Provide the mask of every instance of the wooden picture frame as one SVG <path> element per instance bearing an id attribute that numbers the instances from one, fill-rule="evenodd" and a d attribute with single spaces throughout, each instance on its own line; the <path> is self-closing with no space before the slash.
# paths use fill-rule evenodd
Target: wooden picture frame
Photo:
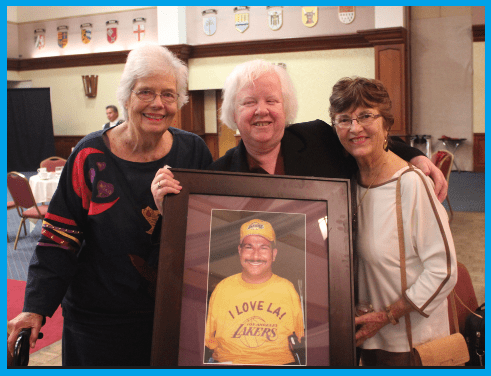
<path id="1" fill-rule="evenodd" d="M 261 218 L 270 222 L 275 230 L 278 243 L 278 254 L 272 272 L 292 281 L 300 294 L 304 314 L 306 354 L 306 367 L 355 367 L 355 347 L 351 197 L 349 180 L 268 175 L 177 169 L 173 169 L 174 176 L 184 187 L 179 194 L 165 196 L 159 259 L 151 364 L 155 367 L 211 367 L 204 362 L 204 338 L 208 299 L 215 285 L 220 279 L 236 272 L 234 265 L 240 269 L 237 253 L 240 224 L 251 218 Z M 214 255 L 221 242 L 222 250 Z"/>

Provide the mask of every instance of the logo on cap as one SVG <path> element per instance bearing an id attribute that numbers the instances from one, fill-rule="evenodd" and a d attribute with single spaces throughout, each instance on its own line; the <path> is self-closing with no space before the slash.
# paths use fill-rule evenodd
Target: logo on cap
<path id="1" fill-rule="evenodd" d="M 253 219 L 241 225 L 240 232 L 240 244 L 246 236 L 253 235 L 258 235 L 263 237 L 272 243 L 276 241 L 275 233 L 272 226 L 269 222 L 258 219 Z"/>

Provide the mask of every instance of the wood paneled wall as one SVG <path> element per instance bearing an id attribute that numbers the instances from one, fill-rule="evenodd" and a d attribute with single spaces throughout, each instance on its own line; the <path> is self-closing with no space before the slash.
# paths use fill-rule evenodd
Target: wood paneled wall
<path id="1" fill-rule="evenodd" d="M 473 155 L 474 163 L 474 172 L 485 172 L 485 133 L 474 133 Z"/>
<path id="2" fill-rule="evenodd" d="M 55 151 L 57 156 L 67 159 L 71 152 L 72 147 L 76 146 L 76 145 L 84 136 L 58 136 L 54 135 L 55 141 Z"/>

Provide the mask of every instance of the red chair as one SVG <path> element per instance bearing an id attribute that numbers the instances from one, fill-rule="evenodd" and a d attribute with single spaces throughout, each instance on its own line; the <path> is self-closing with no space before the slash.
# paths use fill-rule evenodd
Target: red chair
<path id="1" fill-rule="evenodd" d="M 56 167 L 63 167 L 66 163 L 66 159 L 61 158 L 61 157 L 54 156 L 46 159 L 41 162 L 40 165 L 41 168 L 46 168 L 48 172 L 54 172 Z"/>
<path id="2" fill-rule="evenodd" d="M 448 184 L 449 181 L 451 170 L 453 164 L 454 156 L 453 154 L 446 150 L 439 150 L 432 155 L 431 161 L 441 170 L 447 181 Z M 449 200 L 448 193 L 446 198 L 449 208 L 450 214 L 449 218 L 449 222 L 453 219 L 453 211 Z"/>
<path id="3" fill-rule="evenodd" d="M 21 212 L 17 206 L 16 206 L 14 201 L 8 201 L 7 204 L 7 210 L 17 209 L 17 211 L 19 215 L 20 218 L 21 216 Z M 25 234 L 27 234 L 25 224 L 24 225 Z M 9 243 L 8 233 L 7 235 L 7 240 Z"/>
<path id="4" fill-rule="evenodd" d="M 454 288 L 454 291 L 456 295 L 455 300 L 458 319 L 459 329 L 461 334 L 464 334 L 465 322 L 466 318 L 470 313 L 470 311 L 474 312 L 478 308 L 478 304 L 474 288 L 468 271 L 464 264 L 458 262 L 458 277 L 457 282 Z M 451 307 L 450 295 L 448 301 L 449 320 L 452 329 L 453 315 Z"/>
<path id="5" fill-rule="evenodd" d="M 18 230 L 14 246 L 15 251 L 17 244 L 21 228 L 27 219 L 44 219 L 47 212 L 48 206 L 46 205 L 37 205 L 34 198 L 31 188 L 27 179 L 24 175 L 17 172 L 9 172 L 7 175 L 7 186 L 15 204 L 21 211 L 20 215 L 22 219 L 20 224 Z"/>

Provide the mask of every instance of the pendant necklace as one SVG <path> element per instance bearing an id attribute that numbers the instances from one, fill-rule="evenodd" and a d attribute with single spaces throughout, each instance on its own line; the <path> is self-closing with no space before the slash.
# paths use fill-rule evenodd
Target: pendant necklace
<path id="1" fill-rule="evenodd" d="M 380 175 L 383 169 L 383 168 L 387 162 L 386 160 L 382 165 L 379 172 L 376 176 L 372 181 L 363 195 L 357 206 L 357 210 L 359 208 L 363 200 L 371 187 Z"/>

